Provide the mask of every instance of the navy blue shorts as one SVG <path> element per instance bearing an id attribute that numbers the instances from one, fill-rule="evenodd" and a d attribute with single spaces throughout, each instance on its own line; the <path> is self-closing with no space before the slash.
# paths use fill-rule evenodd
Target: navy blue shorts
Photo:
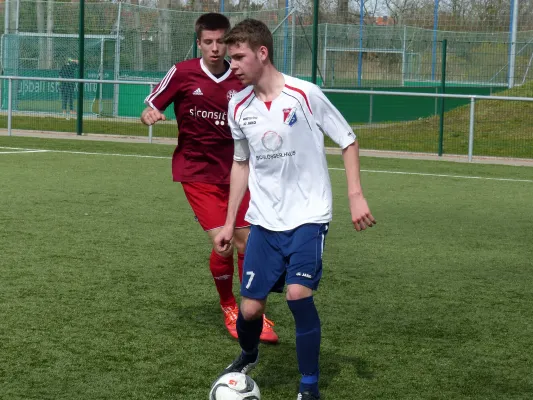
<path id="1" fill-rule="evenodd" d="M 277 232 L 252 224 L 248 238 L 243 269 L 243 278 L 241 286 L 241 296 L 261 300 L 266 298 L 270 292 L 282 292 L 285 284 L 299 284 L 312 289 L 317 290 L 322 274 L 322 256 L 324 248 L 325 240 L 329 224 L 304 224 L 292 230 Z"/>

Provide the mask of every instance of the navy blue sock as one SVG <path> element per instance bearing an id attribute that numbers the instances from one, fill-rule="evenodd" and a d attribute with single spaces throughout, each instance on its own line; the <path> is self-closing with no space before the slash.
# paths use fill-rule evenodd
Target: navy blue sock
<path id="1" fill-rule="evenodd" d="M 243 355 L 247 360 L 249 362 L 253 362 L 256 360 L 258 353 L 258 347 L 263 325 L 263 316 L 254 320 L 245 320 L 242 314 L 239 310 L 236 326 L 238 335 L 239 343 L 243 351 Z"/>
<path id="2" fill-rule="evenodd" d="M 321 335 L 321 331 L 320 320 L 312 296 L 298 300 L 288 300 L 287 302 L 295 320 L 296 330 L 296 347 L 299 370 L 302 375 L 300 386 L 300 392 L 309 391 L 317 395 L 318 391 L 319 365 L 319 358 Z"/>

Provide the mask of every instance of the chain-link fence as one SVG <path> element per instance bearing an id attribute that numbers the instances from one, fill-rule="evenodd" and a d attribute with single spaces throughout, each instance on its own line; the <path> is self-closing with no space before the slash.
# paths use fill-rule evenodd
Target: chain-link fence
<path id="1" fill-rule="evenodd" d="M 447 84 L 459 86 L 506 86 L 524 83 L 533 76 L 533 30 L 523 30 L 533 23 L 533 11 L 521 4 L 519 16 L 520 28 L 512 47 L 510 28 L 510 4 L 501 3 L 492 16 L 479 9 L 451 19 L 454 11 L 445 4 L 441 4 L 440 13 L 433 14 L 434 29 L 430 29 L 431 21 L 428 4 L 405 2 L 418 13 L 414 16 L 404 9 L 395 8 L 385 0 L 381 3 L 365 2 L 362 17 L 357 18 L 349 3 L 344 15 L 334 14 L 342 2 L 331 5 L 323 0 L 318 29 L 318 83 L 326 87 L 361 87 L 428 86 L 440 85 L 442 76 L 442 43 L 445 38 L 448 44 L 446 70 Z M 247 17 L 260 19 L 270 27 L 275 37 L 275 61 L 279 70 L 307 79 L 312 77 L 312 23 L 309 4 L 277 2 L 272 9 L 268 3 L 173 2 L 160 0 L 142 5 L 120 2 L 85 3 L 85 69 L 87 78 L 116 79 L 158 79 L 173 63 L 192 57 L 195 53 L 193 26 L 197 17 L 205 11 L 216 11 L 222 7 L 233 24 Z M 78 23 L 79 3 L 29 0 L 10 0 L 0 4 L 0 21 L 3 26 L 1 63 L 4 74 L 20 76 L 56 76 L 68 58 L 78 58 Z M 390 17 L 376 17 L 378 10 L 390 13 Z M 117 113 L 116 99 L 111 112 Z M 531 14 L 531 21 L 523 16 Z M 442 30 L 454 28 L 462 31 Z M 103 97 L 115 95 L 110 92 Z"/>
<path id="2" fill-rule="evenodd" d="M 443 72 L 442 56 L 443 51 L 447 51 L 446 70 L 446 84 L 453 86 L 509 86 L 510 61 L 508 36 L 504 33 L 462 32 L 434 32 L 427 29 L 405 26 L 340 25 L 326 23 L 319 26 L 320 45 L 319 50 L 319 75 L 326 86 L 339 87 L 361 86 L 366 87 L 401 86 L 425 86 L 440 85 Z M 533 77 L 531 65 L 533 58 L 533 31 L 518 32 L 514 68 L 514 83 L 521 84 Z M 443 49 L 444 38 L 447 42 L 447 49 Z"/>
<path id="3" fill-rule="evenodd" d="M 139 2 L 85 2 L 84 78 L 94 80 L 84 85 L 84 115 L 87 119 L 87 132 L 99 132 L 98 121 L 105 121 L 106 133 L 137 132 L 136 122 L 144 106 L 143 101 L 149 90 L 149 85 L 111 84 L 105 81 L 158 82 L 173 63 L 193 57 L 197 52 L 194 36 L 194 22 L 203 12 L 223 10 L 233 24 L 249 16 L 264 21 L 274 34 L 276 65 L 281 71 L 311 81 L 314 56 L 317 62 L 317 83 L 324 88 L 348 88 L 439 93 L 445 88 L 446 93 L 489 95 L 515 85 L 529 88 L 533 78 L 533 3 L 520 2 L 515 23 L 511 17 L 512 0 L 492 4 L 492 14 L 479 4 L 466 9 L 463 2 L 455 9 L 443 1 L 435 14 L 435 2 L 406 0 L 402 9 L 385 0 L 364 3 L 320 2 L 317 55 L 313 54 L 312 6 L 308 0 L 268 3 L 197 1 L 146 0 Z M 58 78 L 69 59 L 79 59 L 79 3 L 54 1 L 8 0 L 0 3 L 0 51 L 1 71 L 4 76 Z M 65 107 L 58 81 L 12 79 L 11 98 L 8 102 L 7 80 L 3 79 L 0 88 L 0 112 L 12 109 L 16 125 L 31 129 L 58 128 L 75 132 L 75 124 Z M 444 111 L 449 122 L 452 110 L 465 104 L 448 101 L 442 110 L 437 99 L 427 98 L 419 102 L 401 97 L 384 99 L 378 96 L 355 96 L 338 99 L 333 96 L 334 104 L 339 107 L 349 122 L 356 124 L 374 124 L 368 139 L 376 137 L 375 124 L 421 121 L 433 126 Z M 528 138 L 533 135 L 529 115 L 530 104 L 498 114 L 498 118 L 511 114 L 515 120 L 513 127 Z M 176 136 L 175 122 L 155 128 L 155 136 Z M 74 111 L 77 106 L 77 86 L 73 85 L 71 94 Z M 29 114 L 47 123 L 32 124 L 26 119 Z M 520 113 L 526 113 L 521 122 L 516 120 Z M 413 134 L 420 131 L 414 124 Z M 381 11 L 389 16 L 378 17 Z M 514 96 L 512 89 L 505 95 Z M 175 117 L 168 111 L 168 119 Z M 411 129 L 407 123 L 402 129 Z M 495 117 L 489 113 L 485 118 Z"/>

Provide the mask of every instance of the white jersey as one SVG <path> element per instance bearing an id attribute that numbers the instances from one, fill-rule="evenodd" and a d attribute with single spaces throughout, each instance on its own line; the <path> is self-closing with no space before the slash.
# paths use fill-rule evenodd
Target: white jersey
<path id="1" fill-rule="evenodd" d="M 291 230 L 306 223 L 326 223 L 332 219 L 332 200 L 331 187 L 325 154 L 323 132 L 344 149 L 355 141 L 356 136 L 351 128 L 339 112 L 316 85 L 284 74 L 285 86 L 281 94 L 271 102 L 269 110 L 266 103 L 256 98 L 252 85 L 234 95 L 229 104 L 228 119 L 234 140 L 246 140 L 249 148 L 249 159 L 250 173 L 248 182 L 251 198 L 246 218 L 247 222 L 275 231 Z"/>

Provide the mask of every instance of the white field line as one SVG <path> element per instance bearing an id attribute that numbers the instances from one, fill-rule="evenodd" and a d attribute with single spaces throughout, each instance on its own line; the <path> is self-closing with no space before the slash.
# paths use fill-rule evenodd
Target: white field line
<path id="1" fill-rule="evenodd" d="M 97 155 L 106 156 L 125 157 L 144 158 L 163 159 L 171 159 L 171 157 L 163 156 L 153 156 L 143 155 L 127 154 L 111 153 L 89 152 L 76 151 L 60 150 L 38 150 L 21 148 L 11 147 L 4 147 L 0 146 L 0 149 L 20 150 L 12 152 L 12 154 L 26 152 L 34 152 L 65 153 L 69 154 L 90 155 Z"/>
<path id="2" fill-rule="evenodd" d="M 520 182 L 524 182 L 533 183 L 533 180 L 524 179 L 506 178 L 483 177 L 479 176 L 469 176 L 461 175 L 441 174 L 425 173 L 413 172 L 395 171 L 377 170 L 369 170 L 361 169 L 362 172 L 375 173 L 391 174 L 406 175 L 425 176 L 432 177 L 441 177 L 461 179 L 469 179 L 488 180 L 497 181 Z M 344 171 L 344 168 L 328 168 L 331 170 L 337 170 Z"/>
<path id="3" fill-rule="evenodd" d="M 41 153 L 48 152 L 48 150 L 18 150 L 14 151 L 0 151 L 0 154 L 17 154 L 34 153 Z"/>
<path id="4" fill-rule="evenodd" d="M 375 170 L 360 169 L 362 172 L 404 175 L 450 178 L 461 179 L 472 179 L 494 181 L 533 183 L 533 179 L 500 178 L 462 175 L 439 174 L 415 172 L 399 171 Z M 40 150 L 21 148 L 0 146 L 0 149 L 15 150 L 19 150 L 17 151 L 9 152 L 9 154 L 34 152 L 37 153 L 60 153 L 84 155 L 98 155 L 103 156 L 126 157 L 140 158 L 157 159 L 166 159 L 170 161 L 171 157 L 163 156 L 152 156 L 146 155 L 126 154 L 110 153 L 90 152 L 59 150 Z M 344 171 L 344 168 L 338 168 L 330 167 L 329 170 Z M 0 152 L 0 154 L 8 154 L 8 152 Z"/>

